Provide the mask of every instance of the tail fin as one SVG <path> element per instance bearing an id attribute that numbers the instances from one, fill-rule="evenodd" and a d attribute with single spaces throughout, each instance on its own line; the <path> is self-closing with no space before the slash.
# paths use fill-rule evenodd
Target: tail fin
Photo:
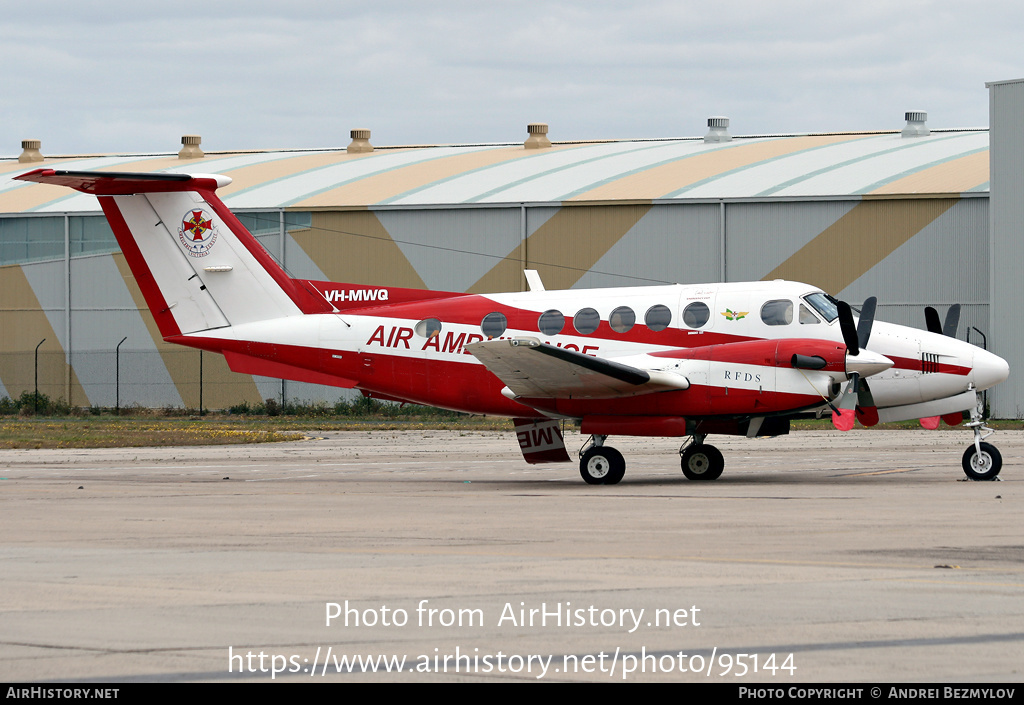
<path id="1" fill-rule="evenodd" d="M 215 194 L 216 189 L 230 183 L 228 176 L 57 171 L 52 169 L 39 169 L 14 178 L 23 180 L 60 185 L 96 195 L 127 261 L 165 338 L 257 321 L 333 310 L 324 298 L 313 293 L 288 276 Z"/>

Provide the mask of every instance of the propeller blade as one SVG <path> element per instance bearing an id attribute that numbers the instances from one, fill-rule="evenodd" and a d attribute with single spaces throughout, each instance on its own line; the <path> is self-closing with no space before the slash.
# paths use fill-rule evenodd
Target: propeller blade
<path id="1" fill-rule="evenodd" d="M 860 375 L 854 371 L 841 394 L 838 405 L 833 407 L 832 421 L 835 428 L 841 431 L 848 431 L 853 428 L 856 418 L 856 409 L 858 397 L 858 390 L 860 379 Z"/>
<path id="2" fill-rule="evenodd" d="M 861 377 L 858 372 L 853 372 L 850 376 L 848 385 L 842 400 L 841 408 L 855 408 L 860 387 Z"/>
<path id="3" fill-rule="evenodd" d="M 932 333 L 940 334 L 943 332 L 938 313 L 936 309 L 930 306 L 925 308 L 925 317 L 927 330 Z"/>
<path id="4" fill-rule="evenodd" d="M 877 298 L 873 296 L 866 299 L 862 307 L 858 324 L 857 329 L 859 348 L 863 349 L 867 348 L 868 343 L 870 336 L 876 309 Z"/>
<path id="5" fill-rule="evenodd" d="M 960 304 L 953 304 L 948 310 L 946 316 L 942 332 L 947 337 L 955 338 L 957 334 L 957 330 L 960 316 Z"/>
<path id="6" fill-rule="evenodd" d="M 856 411 L 857 420 L 864 426 L 869 427 L 876 425 L 879 421 L 878 411 L 872 396 L 867 380 L 865 379 L 860 381 Z"/>
<path id="7" fill-rule="evenodd" d="M 854 409 L 840 409 L 832 413 L 832 421 L 835 428 L 841 431 L 850 431 L 854 426 L 856 415 Z"/>
<path id="8" fill-rule="evenodd" d="M 939 427 L 940 417 L 938 416 L 934 416 L 932 417 L 926 417 L 919 420 L 922 427 L 928 430 L 935 430 Z"/>
<path id="9" fill-rule="evenodd" d="M 943 415 L 941 418 L 947 425 L 952 426 L 956 426 L 963 422 L 964 418 L 963 412 L 954 412 L 954 413 Z"/>
<path id="10" fill-rule="evenodd" d="M 879 421 L 878 411 L 866 379 L 862 379 L 859 373 L 853 372 L 834 409 L 832 417 L 833 424 L 838 430 L 847 431 L 852 429 L 855 421 L 860 421 L 862 425 L 868 427 L 876 425 Z"/>
<path id="11" fill-rule="evenodd" d="M 864 427 L 872 427 L 878 424 L 879 420 L 879 415 L 876 407 L 862 407 L 858 406 L 856 410 L 856 418 Z"/>
<path id="12" fill-rule="evenodd" d="M 859 355 L 860 347 L 857 332 L 853 319 L 851 307 L 845 301 L 838 301 L 837 306 L 841 331 L 849 353 L 854 356 Z"/>

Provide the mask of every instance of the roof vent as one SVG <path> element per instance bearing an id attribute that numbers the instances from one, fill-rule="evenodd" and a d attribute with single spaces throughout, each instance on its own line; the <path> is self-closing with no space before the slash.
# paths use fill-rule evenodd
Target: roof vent
<path id="1" fill-rule="evenodd" d="M 704 143 L 710 143 L 731 141 L 732 137 L 728 131 L 730 121 L 728 117 L 718 116 L 708 117 L 707 123 L 710 131 L 704 136 Z"/>
<path id="2" fill-rule="evenodd" d="M 923 111 L 909 111 L 905 113 L 906 125 L 902 131 L 902 137 L 906 138 L 911 137 L 927 136 L 931 133 L 926 124 L 927 118 L 927 112 Z"/>
<path id="3" fill-rule="evenodd" d="M 369 141 L 371 134 L 371 129 L 354 129 L 350 131 L 352 141 L 347 148 L 347 153 L 367 153 L 375 150 Z"/>
<path id="4" fill-rule="evenodd" d="M 41 140 L 32 140 L 30 139 L 21 141 L 23 151 L 18 160 L 21 163 L 39 162 L 44 160 L 43 156 L 40 152 Z"/>
<path id="5" fill-rule="evenodd" d="M 197 135 L 182 135 L 181 140 L 182 148 L 178 154 L 179 159 L 196 159 L 205 157 L 204 153 L 199 146 L 201 142 L 201 136 Z"/>
<path id="6" fill-rule="evenodd" d="M 529 136 L 524 143 L 524 149 L 536 149 L 549 148 L 553 145 L 548 138 L 547 134 L 549 127 L 547 123 L 530 123 L 527 127 Z"/>

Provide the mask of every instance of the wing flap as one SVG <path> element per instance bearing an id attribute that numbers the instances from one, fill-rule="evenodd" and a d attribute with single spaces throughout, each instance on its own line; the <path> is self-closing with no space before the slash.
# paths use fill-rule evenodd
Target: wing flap
<path id="1" fill-rule="evenodd" d="M 531 338 L 516 338 L 509 340 L 493 340 L 469 344 L 465 349 L 472 354 L 505 384 L 516 397 L 553 398 L 617 398 L 670 390 L 684 390 L 690 386 L 685 376 L 654 370 L 648 370 L 550 345 Z"/>

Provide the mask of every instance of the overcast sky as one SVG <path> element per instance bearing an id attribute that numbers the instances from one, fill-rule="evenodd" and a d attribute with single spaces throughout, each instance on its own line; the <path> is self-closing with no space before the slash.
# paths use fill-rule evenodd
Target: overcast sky
<path id="1" fill-rule="evenodd" d="M 1024 2 L 895 0 L 861 2 L 674 0 L 670 2 L 575 0 L 506 3 L 483 0 L 262 1 L 38 0 L 31 3 L 4 3 L 0 20 L 1 155 L 18 155 L 22 138 L 41 138 L 44 154 L 178 151 L 182 134 L 201 134 L 204 150 L 346 147 L 351 128 L 368 127 L 376 145 L 500 142 L 525 140 L 527 122 L 548 122 L 551 140 L 703 136 L 709 115 L 729 116 L 733 135 L 901 128 L 905 110 L 926 109 L 930 128 L 988 126 L 988 94 L 984 82 L 1024 78 Z"/>

